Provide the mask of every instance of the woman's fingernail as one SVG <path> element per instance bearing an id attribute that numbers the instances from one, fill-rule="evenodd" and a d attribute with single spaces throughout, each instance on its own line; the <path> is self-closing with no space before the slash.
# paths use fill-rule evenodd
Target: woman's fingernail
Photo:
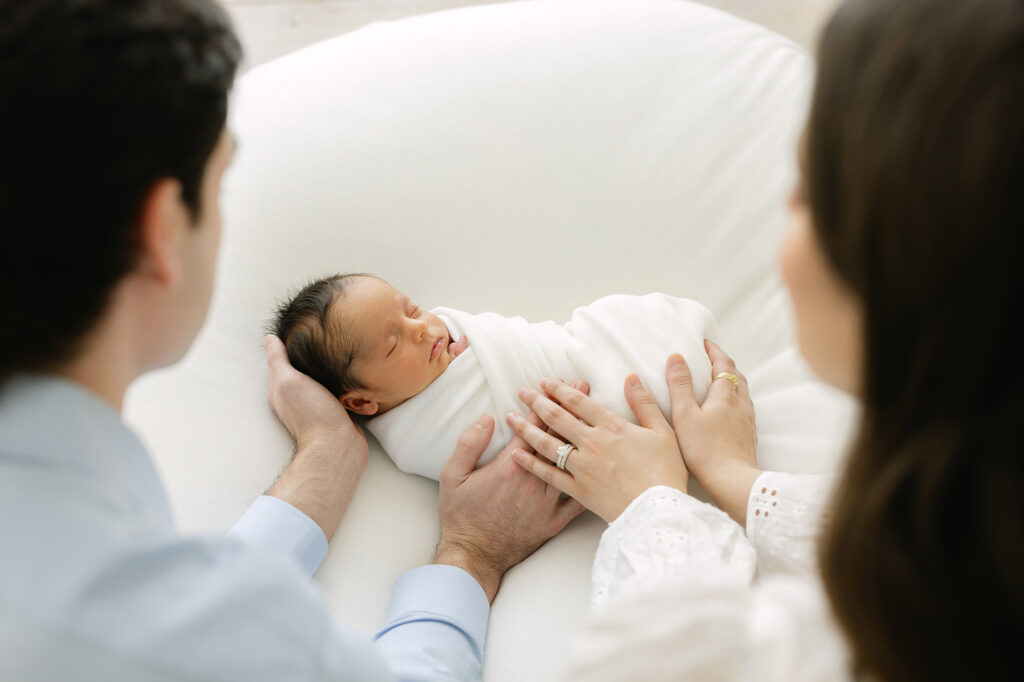
<path id="1" fill-rule="evenodd" d="M 524 464 L 529 456 L 525 451 L 520 449 L 513 450 L 512 456 L 514 461 L 519 464 Z"/>
<path id="2" fill-rule="evenodd" d="M 482 430 L 486 430 L 488 421 L 488 415 L 483 415 L 476 421 L 474 425 L 476 429 Z"/>
<path id="3" fill-rule="evenodd" d="M 640 386 L 640 380 L 636 374 L 633 374 L 628 377 L 628 383 L 630 387 L 635 388 Z"/>
<path id="4" fill-rule="evenodd" d="M 552 379 L 545 377 L 540 381 L 540 385 L 543 389 L 547 390 L 551 388 L 554 383 Z"/>
<path id="5" fill-rule="evenodd" d="M 513 412 L 509 412 L 506 416 L 507 422 L 511 424 L 517 423 L 520 419 L 520 417 L 517 413 Z"/>
<path id="6" fill-rule="evenodd" d="M 685 359 L 680 355 L 672 355 L 669 360 L 669 366 L 673 368 L 681 368 L 685 366 Z"/>
<path id="7" fill-rule="evenodd" d="M 518 396 L 521 400 L 525 401 L 529 399 L 533 394 L 532 389 L 526 388 L 521 388 L 518 392 Z"/>

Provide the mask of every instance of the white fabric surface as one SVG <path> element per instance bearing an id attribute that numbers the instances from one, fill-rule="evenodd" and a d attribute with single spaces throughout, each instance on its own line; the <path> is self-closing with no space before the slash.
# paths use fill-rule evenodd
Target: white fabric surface
<path id="1" fill-rule="evenodd" d="M 255 69 L 243 78 L 234 99 L 232 125 L 241 147 L 226 180 L 221 268 L 209 320 L 185 362 L 140 381 L 128 395 L 127 415 L 156 458 L 180 529 L 215 533 L 228 529 L 290 459 L 293 444 L 266 404 L 266 370 L 260 337 L 275 301 L 310 276 L 340 271 L 369 271 L 416 295 L 421 306 L 495 311 L 534 320 L 567 320 L 574 307 L 610 294 L 665 293 L 700 301 L 716 315 L 720 342 L 749 377 L 758 412 L 761 463 L 768 468 L 816 472 L 834 470 L 854 414 L 848 402 L 813 381 L 793 350 L 792 314 L 776 273 L 775 255 L 785 223 L 785 197 L 795 178 L 795 145 L 806 111 L 813 62 L 799 47 L 767 30 L 706 7 L 677 0 L 541 0 L 470 8 L 366 27 Z M 373 443 L 370 463 L 318 577 L 338 618 L 369 632 L 382 623 L 392 584 L 403 571 L 429 560 L 437 538 L 436 483 L 400 472 Z M 508 575 L 493 607 L 484 676 L 490 682 L 560 679 L 568 654 L 557 633 L 576 631 L 589 609 L 590 567 L 604 523 L 588 514 Z"/>
<path id="2" fill-rule="evenodd" d="M 821 515 L 832 486 L 831 477 L 764 472 L 754 484 L 748 504 L 747 533 L 724 512 L 672 488 L 655 486 L 638 497 L 604 532 L 593 566 L 593 599 L 596 615 L 574 639 L 571 679 L 583 682 L 714 680 L 725 682 L 834 682 L 849 678 L 849 655 L 814 569 L 817 539 L 827 520 Z M 773 569 L 755 574 L 765 554 L 773 558 Z"/>
<path id="3" fill-rule="evenodd" d="M 592 398 L 635 423 L 636 419 L 623 395 L 624 378 L 635 371 L 654 396 L 668 419 L 672 410 L 665 376 L 665 359 L 677 351 L 690 361 L 696 399 L 702 403 L 711 381 L 711 367 L 702 339 L 715 337 L 715 319 L 708 310 L 697 302 L 658 294 L 641 296 L 610 295 L 573 311 L 570 321 L 562 326 L 552 321 L 531 323 L 520 317 L 509 318 L 496 313 L 473 314 L 445 307 L 434 309 L 457 339 L 466 334 L 470 344 L 427 389 L 386 413 L 367 422 L 366 427 L 401 470 L 437 480 L 461 434 L 486 412 L 495 418 L 495 435 L 481 458 L 482 465 L 492 460 L 514 435 L 503 416 L 513 411 L 526 415 L 529 411 L 515 396 L 522 386 L 537 386 L 544 377 L 560 378 L 567 382 L 587 380 Z"/>

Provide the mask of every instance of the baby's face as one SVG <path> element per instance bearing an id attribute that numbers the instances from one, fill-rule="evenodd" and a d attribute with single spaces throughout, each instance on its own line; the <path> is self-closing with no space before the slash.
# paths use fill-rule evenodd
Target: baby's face
<path id="1" fill-rule="evenodd" d="M 349 289 L 330 309 L 329 314 L 341 316 L 341 320 L 356 338 L 357 351 L 351 367 L 354 374 L 368 389 L 346 393 L 341 400 L 349 410 L 362 414 L 378 414 L 388 410 L 422 391 L 446 370 L 453 357 L 452 344 L 447 328 L 439 317 L 421 309 L 406 296 L 384 281 L 371 277 L 361 277 L 353 281 Z"/>

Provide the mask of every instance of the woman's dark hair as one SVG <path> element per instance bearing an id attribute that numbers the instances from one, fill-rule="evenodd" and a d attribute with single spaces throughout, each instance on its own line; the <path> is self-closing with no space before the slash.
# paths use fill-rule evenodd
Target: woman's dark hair
<path id="1" fill-rule="evenodd" d="M 137 213 L 148 190 L 163 177 L 181 181 L 183 199 L 194 217 L 199 214 L 201 183 L 205 168 L 225 126 L 229 93 L 242 52 L 224 10 L 209 0 L 0 0 L 0 240 L 0 303 L 5 329 L 0 339 L 0 383 L 15 371 L 48 368 L 73 356 L 82 338 L 102 316 L 114 286 L 133 267 L 137 246 Z"/>
<path id="2" fill-rule="evenodd" d="M 865 364 L 862 382 L 864 419 L 835 501 L 821 556 L 824 581 L 837 618 L 851 643 L 859 676 L 889 681 L 960 679 L 1022 680 L 1021 646 L 1024 629 L 1024 217 L 1024 3 L 1020 0 L 847 0 L 832 17 L 820 39 L 817 80 L 803 146 L 805 193 L 819 240 L 829 262 L 862 301 L 865 317 Z"/>
<path id="3" fill-rule="evenodd" d="M 352 373 L 351 365 L 359 349 L 356 339 L 348 331 L 337 316 L 328 316 L 332 305 L 342 299 L 355 279 L 372 275 L 354 273 L 332 275 L 309 282 L 296 293 L 278 305 L 268 331 L 278 336 L 284 343 L 290 363 L 297 369 L 311 377 L 327 388 L 336 398 L 348 392 L 366 388 Z"/>

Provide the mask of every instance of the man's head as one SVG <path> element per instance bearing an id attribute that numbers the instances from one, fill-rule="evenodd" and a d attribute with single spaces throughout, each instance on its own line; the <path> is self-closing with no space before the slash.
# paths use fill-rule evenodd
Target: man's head
<path id="1" fill-rule="evenodd" d="M 368 275 L 334 275 L 312 282 L 278 308 L 271 330 L 284 342 L 292 365 L 317 380 L 337 396 L 348 410 L 361 415 L 371 415 L 383 413 L 422 391 L 446 370 L 453 357 L 448 329 L 439 317 L 422 309 L 384 280 Z"/>
<path id="2" fill-rule="evenodd" d="M 218 183 L 234 146 L 225 132 L 228 96 L 242 51 L 225 14 L 212 0 L 0 0 L 0 211 L 4 244 L 0 251 L 0 305 L 9 331 L 0 338 L 0 382 L 16 371 L 54 369 L 74 359 L 112 308 L 129 309 L 140 346 L 136 353 L 140 369 L 172 362 L 184 353 L 206 315 L 219 236 Z"/>

